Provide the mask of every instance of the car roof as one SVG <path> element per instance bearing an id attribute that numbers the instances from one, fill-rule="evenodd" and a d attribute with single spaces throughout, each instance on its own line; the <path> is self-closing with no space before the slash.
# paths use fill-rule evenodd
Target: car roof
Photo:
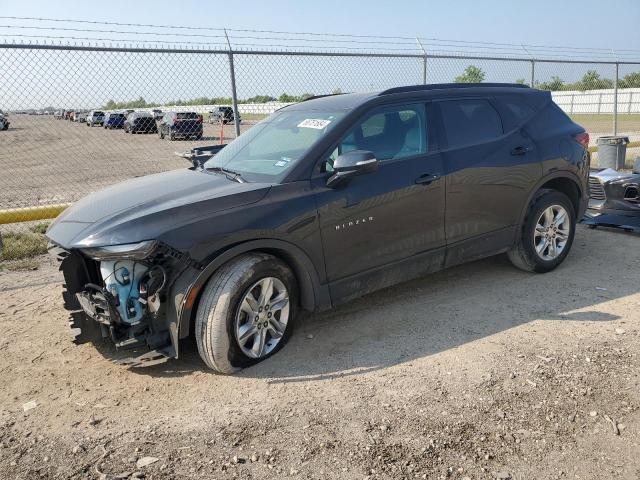
<path id="1" fill-rule="evenodd" d="M 413 99 L 459 96 L 492 95 L 508 93 L 517 94 L 540 92 L 539 90 L 529 88 L 527 85 L 503 83 L 467 83 L 463 84 L 431 84 L 396 87 L 378 92 L 362 93 L 337 94 L 313 97 L 298 103 L 285 107 L 288 110 L 351 110 L 375 99 L 382 98 L 391 98 L 398 99 L 402 98 Z"/>

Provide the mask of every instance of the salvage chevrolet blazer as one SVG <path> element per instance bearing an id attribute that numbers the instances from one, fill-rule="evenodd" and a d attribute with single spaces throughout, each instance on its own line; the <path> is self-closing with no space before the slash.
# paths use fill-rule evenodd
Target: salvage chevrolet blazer
<path id="1" fill-rule="evenodd" d="M 203 362 L 218 372 L 231 373 L 271 356 L 286 343 L 299 312 L 323 310 L 375 290 L 457 264 L 505 252 L 516 266 L 529 272 L 547 272 L 560 265 L 571 249 L 577 218 L 581 218 L 588 203 L 588 135 L 554 104 L 549 93 L 517 85 L 426 85 L 394 88 L 375 94 L 352 94 L 317 97 L 279 110 L 223 148 L 194 149 L 193 167 L 127 180 L 86 197 L 60 215 L 47 232 L 65 278 L 64 298 L 78 342 L 108 338 L 119 348 L 132 350 L 127 363 L 139 366 L 178 357 L 179 340 L 194 334 Z"/>

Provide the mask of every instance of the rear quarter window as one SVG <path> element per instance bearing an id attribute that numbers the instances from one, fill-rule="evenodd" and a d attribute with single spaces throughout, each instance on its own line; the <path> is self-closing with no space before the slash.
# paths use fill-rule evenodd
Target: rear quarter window
<path id="1" fill-rule="evenodd" d="M 441 114 L 446 137 L 449 148 L 458 148 L 483 143 L 502 136 L 504 132 L 501 116 L 487 99 L 462 99 L 460 100 L 450 100 L 438 102 Z"/>

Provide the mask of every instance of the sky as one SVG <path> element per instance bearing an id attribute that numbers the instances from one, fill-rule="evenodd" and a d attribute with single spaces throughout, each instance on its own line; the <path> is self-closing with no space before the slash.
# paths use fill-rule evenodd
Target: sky
<path id="1" fill-rule="evenodd" d="M 484 42 L 486 55 L 503 47 L 490 43 L 507 43 L 521 55 L 520 44 L 605 49 L 617 50 L 640 61 L 640 0 L 614 0 L 606 13 L 600 0 L 535 0 L 459 0 L 452 2 L 422 0 L 325 0 L 321 2 L 247 0 L 231 2 L 140 0 L 110 0 L 99 2 L 83 0 L 0 0 L 0 16 L 33 17 L 127 23 L 276 31 L 408 37 L 411 49 L 417 49 L 412 38 L 453 40 L 446 48 L 456 50 L 456 41 Z M 124 101 L 140 98 L 159 103 L 203 97 L 230 96 L 227 55 L 106 54 L 97 52 L 58 52 L 0 49 L 0 79 L 4 87 L 0 92 L 0 108 L 41 108 L 47 106 L 70 108 L 91 108 L 104 105 L 108 100 Z M 235 56 L 236 76 L 240 100 L 263 94 L 278 96 L 285 92 L 290 94 L 368 91 L 422 82 L 422 59 L 372 59 L 280 56 L 276 57 Z M 529 81 L 531 68 L 529 62 L 505 62 L 429 59 L 428 82 L 450 82 L 472 62 L 486 72 L 486 81 L 502 82 Z M 535 67 L 536 81 L 546 81 L 556 74 L 568 82 L 576 81 L 589 69 L 595 69 L 609 79 L 614 75 L 612 66 L 541 63 Z M 0 19 L 0 40 L 41 41 L 9 36 L 13 34 L 44 35 L 52 33 L 37 29 L 43 22 Z M 70 28 L 70 31 L 52 32 L 59 35 L 119 37 L 111 33 L 81 33 L 72 29 L 128 30 L 119 26 L 50 22 L 44 24 Z M 152 40 L 224 41 L 172 36 L 167 32 L 214 34 L 221 32 L 207 30 L 176 30 L 145 27 L 127 27 L 131 30 L 163 33 Z M 306 36 L 308 42 L 296 41 L 316 48 L 322 48 L 324 37 Z M 332 37 L 346 43 L 338 44 L 358 48 L 357 37 Z M 640 65 L 621 66 L 621 76 L 640 69 Z M 233 36 L 263 34 L 231 32 L 232 42 L 242 42 Z M 125 33 L 118 38 L 146 38 Z M 6 25 L 21 25 L 27 29 L 8 29 Z M 562 54 L 571 57 L 571 49 Z"/>
<path id="2" fill-rule="evenodd" d="M 597 0 L 458 0 L 454 1 L 406 0 L 325 0 L 321 2 L 248 0 L 219 2 L 188 0 L 173 1 L 157 0 L 109 0 L 100 2 L 81 0 L 30 0 L 19 2 L 12 0 L 0 0 L 0 15 L 29 16 L 187 25 L 330 33 L 349 33 L 431 37 L 462 40 L 614 48 L 640 48 L 640 0 L 615 0 L 608 2 Z"/>

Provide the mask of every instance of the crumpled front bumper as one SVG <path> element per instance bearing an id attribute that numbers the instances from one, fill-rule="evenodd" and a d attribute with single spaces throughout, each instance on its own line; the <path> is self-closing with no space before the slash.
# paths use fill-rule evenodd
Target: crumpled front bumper
<path id="1" fill-rule="evenodd" d="M 70 312 L 69 325 L 76 344 L 110 340 L 118 350 L 126 351 L 129 355 L 118 357 L 115 362 L 136 367 L 153 365 L 177 357 L 177 349 L 167 327 L 162 319 L 151 321 L 138 325 L 127 325 L 121 322 L 117 311 L 109 298 L 109 294 L 101 289 L 102 280 L 100 275 L 98 262 L 85 257 L 77 251 L 69 251 L 54 245 L 49 250 L 59 261 L 65 282 L 63 292 L 64 308 Z"/>

